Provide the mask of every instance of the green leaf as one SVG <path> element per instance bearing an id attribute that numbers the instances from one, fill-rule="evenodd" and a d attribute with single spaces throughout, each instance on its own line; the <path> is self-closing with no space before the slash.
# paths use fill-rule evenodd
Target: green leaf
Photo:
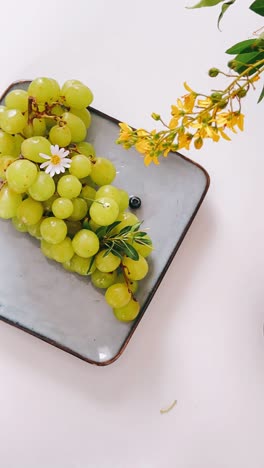
<path id="1" fill-rule="evenodd" d="M 258 102 L 259 104 L 264 97 L 264 85 L 261 92 L 261 93 L 258 100 Z"/>
<path id="2" fill-rule="evenodd" d="M 134 239 L 141 237 L 144 237 L 148 234 L 146 232 L 140 231 L 136 233 L 134 237 Z"/>
<path id="3" fill-rule="evenodd" d="M 264 58 L 264 52 L 253 52 L 249 53 L 245 53 L 237 55 L 233 60 L 238 62 L 237 66 L 234 68 L 236 72 L 240 74 L 241 73 L 245 71 L 249 66 L 249 65 L 253 65 Z M 248 76 L 249 76 L 256 72 L 259 67 L 263 65 L 264 64 L 255 66 L 249 71 Z"/>
<path id="4" fill-rule="evenodd" d="M 123 256 L 122 255 L 116 248 L 112 248 L 111 252 L 114 253 L 112 254 L 118 257 L 122 260 Z"/>
<path id="5" fill-rule="evenodd" d="M 147 239 L 142 238 L 140 239 L 135 239 L 135 242 L 142 245 L 152 245 L 152 241 L 150 239 L 146 238 Z"/>
<path id="6" fill-rule="evenodd" d="M 95 233 L 99 239 L 105 236 L 106 235 L 107 227 L 109 226 L 102 226 L 98 228 L 95 232 Z"/>
<path id="7" fill-rule="evenodd" d="M 106 235 L 110 233 L 113 229 L 121 223 L 121 221 L 115 221 L 115 222 L 108 226 L 107 227 L 106 231 Z"/>
<path id="8" fill-rule="evenodd" d="M 209 7 L 214 6 L 224 1 L 225 0 L 201 0 L 199 3 L 191 7 L 186 7 L 189 9 L 199 8 L 204 7 Z"/>
<path id="9" fill-rule="evenodd" d="M 264 16 L 264 1 L 262 0 L 255 0 L 250 6 L 249 8 L 254 12 L 262 16 Z"/>
<path id="10" fill-rule="evenodd" d="M 93 256 L 90 262 L 89 268 L 88 268 L 87 273 L 88 275 L 91 271 L 91 269 L 95 261 L 95 256 Z"/>
<path id="11" fill-rule="evenodd" d="M 243 53 L 249 53 L 253 51 L 258 50 L 259 46 L 263 47 L 264 43 L 263 39 L 248 39 L 250 40 L 245 40 L 238 43 L 237 43 L 228 49 L 226 51 L 227 54 L 233 55 Z"/>
<path id="12" fill-rule="evenodd" d="M 218 20 L 217 25 L 219 30 L 220 23 L 223 17 L 223 16 L 227 10 L 236 0 L 231 0 L 227 2 L 222 5 L 221 12 L 218 18 Z"/>
<path id="13" fill-rule="evenodd" d="M 135 224 L 131 227 L 131 232 L 133 232 L 138 231 L 138 230 L 143 222 L 142 220 L 141 222 L 139 222 Z"/>
<path id="14" fill-rule="evenodd" d="M 131 230 L 132 226 L 124 226 L 126 227 L 122 228 L 118 234 L 120 236 L 124 235 L 130 232 L 131 232 Z"/>
<path id="15" fill-rule="evenodd" d="M 133 246 L 126 243 L 125 244 L 123 247 L 124 252 L 127 256 L 133 260 L 137 260 L 139 259 L 139 255 L 135 248 Z"/>

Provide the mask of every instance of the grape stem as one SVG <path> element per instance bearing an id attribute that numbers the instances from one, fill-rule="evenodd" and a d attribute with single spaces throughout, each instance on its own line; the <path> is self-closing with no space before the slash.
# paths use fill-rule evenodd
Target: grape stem
<path id="1" fill-rule="evenodd" d="M 132 297 L 133 298 L 134 298 L 132 292 L 130 288 L 130 283 L 129 279 L 126 274 L 126 270 L 128 271 L 127 265 L 126 267 L 121 261 L 120 266 L 122 270 L 122 273 L 124 277 L 125 281 L 126 284 L 129 292 L 131 293 Z"/>
<path id="2" fill-rule="evenodd" d="M 7 182 L 6 180 L 0 179 L 0 191 Z"/>

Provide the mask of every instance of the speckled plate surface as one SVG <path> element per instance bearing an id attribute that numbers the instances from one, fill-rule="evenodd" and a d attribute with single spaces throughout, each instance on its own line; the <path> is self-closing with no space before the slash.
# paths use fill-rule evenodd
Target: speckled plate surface
<path id="1" fill-rule="evenodd" d="M 128 323 L 118 322 L 105 302 L 103 294 L 92 286 L 89 280 L 68 272 L 57 264 L 44 258 L 36 241 L 26 234 L 16 232 L 9 221 L 0 220 L 0 240 L 1 250 L 0 277 L 0 319 L 28 332 L 90 363 L 98 365 L 107 365 L 116 360 L 122 353 L 139 323 L 195 216 L 209 186 L 209 176 L 203 168 L 178 154 L 174 154 L 162 161 L 159 167 L 153 165 L 148 168 L 144 167 L 143 162 L 133 149 L 128 152 L 115 144 L 118 133 L 117 121 L 99 111 L 92 109 L 92 124 L 88 132 L 88 141 L 94 144 L 97 154 L 111 159 L 117 168 L 116 186 L 127 190 L 130 195 L 138 195 L 142 201 L 142 206 L 136 213 L 139 218 L 144 220 L 144 227 L 148 227 L 155 247 L 150 259 L 150 272 L 146 279 L 141 282 L 137 297 L 141 304 L 140 316 L 134 322 Z M 13 83 L 2 97 L 1 105 L 8 90 L 19 88 L 26 89 L 30 81 Z"/>

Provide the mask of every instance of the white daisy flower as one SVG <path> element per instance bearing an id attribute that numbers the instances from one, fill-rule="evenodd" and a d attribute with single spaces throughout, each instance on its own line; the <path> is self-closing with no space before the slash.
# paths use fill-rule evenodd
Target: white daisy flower
<path id="1" fill-rule="evenodd" d="M 52 177 L 56 174 L 64 173 L 66 168 L 67 169 L 70 167 L 71 163 L 71 159 L 66 157 L 69 155 L 69 151 L 59 147 L 58 145 L 51 145 L 51 156 L 43 153 L 39 153 L 40 156 L 48 161 L 43 163 L 40 165 L 40 169 L 42 169 L 46 168 L 45 171 L 48 174 Z"/>

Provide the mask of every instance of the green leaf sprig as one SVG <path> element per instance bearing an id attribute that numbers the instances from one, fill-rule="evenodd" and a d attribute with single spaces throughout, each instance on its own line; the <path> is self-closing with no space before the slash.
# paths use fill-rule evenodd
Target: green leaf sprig
<path id="1" fill-rule="evenodd" d="M 106 249 L 104 256 L 108 255 L 110 252 L 115 255 L 121 259 L 125 256 L 129 257 L 133 260 L 139 260 L 139 255 L 134 245 L 138 244 L 143 245 L 150 245 L 152 244 L 150 240 L 147 236 L 146 232 L 140 230 L 141 222 L 137 223 L 131 226 L 127 226 L 122 229 L 118 233 L 114 230 L 120 223 L 122 221 L 116 221 L 110 225 L 101 227 L 96 230 L 96 234 L 100 241 L 100 247 Z"/>

